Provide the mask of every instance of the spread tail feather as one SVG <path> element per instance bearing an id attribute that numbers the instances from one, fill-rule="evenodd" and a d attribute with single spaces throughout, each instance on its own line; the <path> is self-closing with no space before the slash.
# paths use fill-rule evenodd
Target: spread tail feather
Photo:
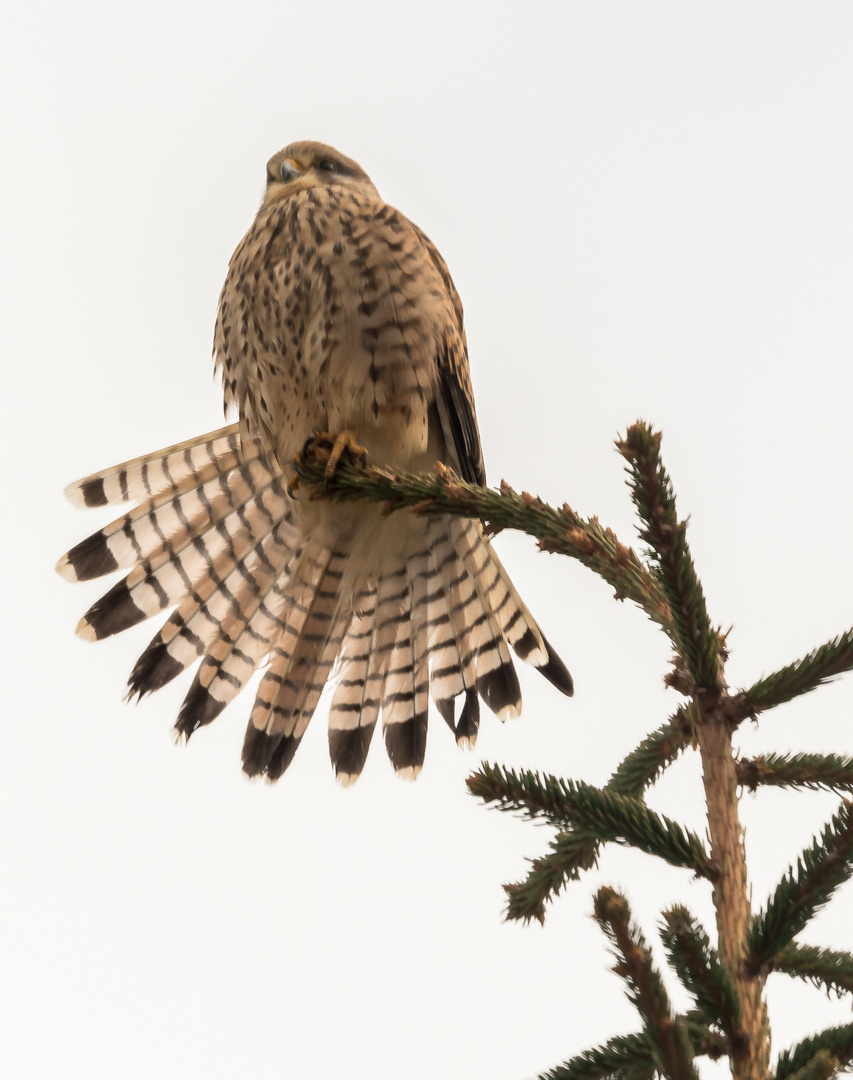
<path id="1" fill-rule="evenodd" d="M 519 597 L 477 521 L 442 517 L 420 521 L 405 543 L 387 553 L 378 578 L 353 579 L 347 543 L 300 532 L 279 466 L 263 457 L 256 442 L 242 448 L 236 424 L 92 475 L 67 489 L 72 501 L 89 507 L 140 499 L 140 504 L 75 547 L 57 565 L 68 580 L 88 580 L 124 567 L 129 573 L 89 609 L 77 630 L 89 640 L 105 638 L 170 607 L 176 607 L 132 668 L 128 696 L 140 696 L 161 687 L 199 660 L 200 665 L 181 707 L 175 728 L 186 737 L 218 716 L 262 664 L 267 664 L 251 714 L 243 750 L 245 772 L 276 780 L 289 765 L 330 678 L 334 686 L 329 713 L 329 754 L 339 781 L 352 784 L 363 770 L 372 733 L 380 717 L 387 753 L 399 776 L 416 778 L 424 762 L 429 697 L 461 745 L 473 746 L 478 734 L 480 698 L 501 718 L 519 715 L 522 694 L 509 649 L 533 665 L 563 693 L 572 694 L 572 679 Z M 455 702 L 462 697 L 462 707 L 457 720 Z"/>
<path id="2" fill-rule="evenodd" d="M 276 780 L 289 765 L 302 738 L 340 647 L 343 618 L 337 616 L 340 586 L 346 555 L 308 542 L 300 553 L 298 563 L 288 585 L 285 607 L 281 615 L 282 631 L 273 649 L 273 658 L 262 679 L 250 718 L 243 749 L 244 770 L 250 775 L 267 775 L 270 780 Z"/>
<path id="3" fill-rule="evenodd" d="M 86 477 L 69 485 L 65 490 L 66 497 L 77 506 L 93 507 L 148 499 L 179 486 L 188 478 L 203 480 L 216 475 L 233 466 L 238 460 L 247 461 L 251 455 L 250 448 L 241 446 L 238 423 L 131 460 Z"/>

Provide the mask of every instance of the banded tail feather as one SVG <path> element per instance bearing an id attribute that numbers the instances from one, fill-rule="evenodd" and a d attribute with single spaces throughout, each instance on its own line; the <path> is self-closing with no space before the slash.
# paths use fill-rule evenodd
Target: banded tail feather
<path id="1" fill-rule="evenodd" d="M 382 727 L 387 753 L 396 771 L 405 778 L 414 779 L 421 770 L 425 756 L 428 704 L 428 662 L 422 608 L 418 606 L 425 592 L 426 577 L 429 571 L 429 554 L 422 552 L 407 559 L 402 576 L 397 574 L 395 580 L 402 581 L 403 588 L 394 618 L 396 633 L 393 646 L 390 650 L 382 695 Z"/>
<path id="2" fill-rule="evenodd" d="M 345 530 L 337 541 L 302 531 L 279 466 L 262 455 L 255 441 L 242 448 L 237 424 L 86 477 L 66 490 L 73 502 L 86 507 L 133 501 L 138 504 L 67 553 L 56 567 L 67 580 L 84 581 L 121 569 L 129 571 L 84 615 L 77 632 L 90 641 L 109 636 L 169 608 L 175 608 L 138 659 L 130 675 L 128 697 L 140 697 L 161 687 L 195 664 L 199 665 L 180 709 L 175 729 L 186 738 L 218 716 L 260 667 L 264 668 L 244 740 L 243 763 L 246 773 L 277 780 L 290 764 L 325 688 L 330 685 L 329 749 L 336 776 L 344 785 L 354 782 L 363 770 L 374 729 L 380 719 L 387 753 L 398 775 L 415 779 L 424 763 L 430 697 L 461 746 L 475 745 L 480 721 L 480 698 L 501 718 L 519 715 L 522 695 L 510 651 L 535 666 L 565 694 L 572 694 L 572 680 L 518 595 L 477 521 L 451 518 L 418 519 L 407 545 L 383 560 L 377 577 L 352 578 Z"/>
<path id="3" fill-rule="evenodd" d="M 507 640 L 518 657 L 533 666 L 558 689 L 567 696 L 572 696 L 574 691 L 573 680 L 566 666 L 552 648 L 519 595 L 496 553 L 486 539 L 479 523 L 470 519 L 450 519 L 450 526 L 472 576 L 493 610 L 499 629 L 496 636 Z M 475 558 L 477 550 L 487 554 Z"/>
<path id="4" fill-rule="evenodd" d="M 279 479 L 258 461 L 253 461 L 174 499 L 167 511 L 160 509 L 149 518 L 144 545 L 135 543 L 139 559 L 128 574 L 86 612 L 76 632 L 88 640 L 99 640 L 124 630 L 178 603 L 185 595 L 211 587 L 222 589 L 222 574 L 256 547 L 257 537 L 265 534 L 288 512 L 285 492 Z"/>
<path id="5" fill-rule="evenodd" d="M 139 658 L 129 680 L 129 697 L 141 696 L 166 684 L 198 659 L 204 657 L 199 675 L 200 682 L 209 689 L 221 671 L 228 683 L 235 684 L 236 670 L 248 654 L 259 663 L 268 652 L 279 630 L 279 614 L 283 600 L 279 579 L 287 577 L 298 543 L 298 532 L 285 518 L 273 526 L 241 560 L 231 559 L 215 574 L 208 574 L 182 601 Z M 252 664 L 228 699 L 232 697 L 255 670 Z M 226 704 L 225 696 L 216 693 L 215 684 L 211 692 Z"/>
<path id="6" fill-rule="evenodd" d="M 174 664 L 185 668 L 201 657 L 200 667 L 181 707 L 176 727 L 179 732 L 187 737 L 200 726 L 212 721 L 240 691 L 269 653 L 279 635 L 286 598 L 279 581 L 287 578 L 296 553 L 296 536 L 282 541 L 281 531 L 295 532 L 286 522 L 280 522 L 267 538 L 270 542 L 266 551 L 253 550 L 247 558 L 239 562 L 210 600 L 220 600 L 220 614 L 209 604 L 200 607 L 175 634 L 172 642 L 164 644 L 166 652 Z M 179 646 L 183 655 L 177 660 L 175 646 Z"/>
<path id="7" fill-rule="evenodd" d="M 361 773 L 365 763 L 376 720 L 375 712 L 364 708 L 368 672 L 373 642 L 378 589 L 374 586 L 364 590 L 355 598 L 350 621 L 342 642 L 339 663 L 339 672 L 330 707 L 328 736 L 330 755 L 337 779 L 346 787 L 354 782 Z"/>
<path id="8" fill-rule="evenodd" d="M 339 594 L 346 554 L 326 549 L 309 541 L 300 552 L 297 565 L 291 576 L 281 617 L 282 631 L 273 650 L 273 660 L 262 679 L 250 718 L 243 749 L 243 764 L 248 775 L 265 775 L 272 780 L 278 779 L 292 759 L 305 731 L 340 647 L 342 617 L 339 612 Z"/>
<path id="9" fill-rule="evenodd" d="M 395 650 L 398 638 L 407 633 L 409 620 L 403 610 L 408 587 L 405 565 L 398 564 L 383 575 L 377 583 L 375 605 L 373 612 L 369 652 L 366 670 L 361 678 L 359 728 L 365 741 L 365 757 L 370 738 L 378 720 L 386 694 L 386 688 L 392 655 Z M 360 766 L 357 771 L 343 773 L 342 781 L 346 786 L 356 780 L 361 770 Z M 341 676 L 346 679 L 349 673 L 347 665 L 342 665 Z M 386 709 L 390 710 L 392 704 L 389 699 Z"/>
<path id="10" fill-rule="evenodd" d="M 447 610 L 446 635 L 441 643 L 443 664 L 433 675 L 433 696 L 439 695 L 439 710 L 454 731 L 458 745 L 470 748 L 475 747 L 479 726 L 479 699 L 477 691 L 477 665 L 479 645 L 471 642 L 472 633 L 479 628 L 482 639 L 482 624 L 487 618 L 452 541 L 448 526 L 441 530 L 439 519 L 436 518 L 433 551 Z M 455 697 L 464 692 L 464 701 L 459 723 L 454 722 Z M 520 696 L 516 708 L 516 715 L 521 705 Z"/>
<path id="11" fill-rule="evenodd" d="M 413 778 L 420 772 L 424 762 L 427 735 L 429 696 L 429 629 L 427 623 L 427 597 L 431 575 L 429 550 L 423 550 L 408 558 L 407 566 L 410 618 L 409 653 L 401 652 L 400 659 L 410 667 L 405 693 L 411 696 L 405 710 L 398 708 L 386 709 L 383 702 L 383 729 L 387 752 L 396 770 Z M 396 665 L 392 656 L 392 670 Z"/>
<path id="12" fill-rule="evenodd" d="M 86 477 L 67 486 L 64 493 L 73 504 L 84 507 L 93 507 L 150 499 L 158 494 L 180 486 L 187 478 L 202 482 L 210 476 L 218 475 L 240 461 L 247 461 L 252 454 L 250 448 L 241 446 L 238 423 L 134 459 Z M 253 453 L 257 457 L 257 446 Z"/>
<path id="13" fill-rule="evenodd" d="M 112 481 L 111 486 L 128 492 L 128 498 L 137 497 L 129 492 L 141 487 L 148 496 L 130 512 L 115 520 L 71 549 L 57 564 L 57 571 L 71 581 L 89 580 L 119 568 L 131 567 L 162 544 L 162 535 L 178 528 L 171 518 L 178 506 L 187 520 L 181 523 L 186 530 L 209 526 L 213 513 L 229 498 L 229 493 L 221 490 L 222 477 L 238 466 L 237 453 L 231 449 L 235 438 L 204 443 L 208 450 L 195 472 L 188 471 L 187 462 L 193 460 L 189 448 L 180 453 L 171 470 L 155 468 L 156 462 L 146 462 L 135 470 L 141 475 L 136 483 Z M 76 495 L 86 491 L 91 482 L 87 479 L 65 490 L 73 502 L 81 504 Z M 247 468 L 258 456 L 258 447 L 251 445 L 238 463 Z M 217 459 L 211 446 L 224 442 L 226 448 Z M 177 474 L 176 482 L 165 484 L 165 479 L 173 474 Z M 117 475 L 124 478 L 128 475 L 121 467 Z M 119 496 L 109 503 L 127 501 Z M 106 501 L 92 505 L 108 505 Z"/>
<path id="14" fill-rule="evenodd" d="M 498 621 L 498 614 L 512 600 L 487 544 L 483 541 L 482 532 L 469 520 L 457 519 L 450 521 L 449 525 L 454 544 L 477 598 L 483 630 L 488 641 L 478 647 L 478 658 L 476 688 L 490 709 L 502 718 L 519 716 L 521 708 L 521 689 L 509 653 L 503 630 Z"/>
<path id="15" fill-rule="evenodd" d="M 455 554 L 449 544 L 440 538 L 441 530 L 438 522 L 431 521 L 428 526 L 428 536 L 431 546 L 431 571 L 426 598 L 426 623 L 430 656 L 430 694 L 440 714 L 452 731 L 456 733 L 454 701 L 466 688 L 464 673 L 460 660 L 458 641 L 450 610 L 448 595 L 445 585 L 444 572 L 455 559 Z"/>
<path id="16" fill-rule="evenodd" d="M 294 752 L 318 705 L 320 697 L 333 670 L 351 613 L 337 614 L 334 622 L 329 622 L 329 633 L 312 666 L 312 670 L 307 671 L 302 692 L 292 720 L 295 741 L 293 747 Z M 289 748 L 282 747 L 273 754 L 267 768 L 267 778 L 273 782 L 281 776 L 292 758 Z"/>

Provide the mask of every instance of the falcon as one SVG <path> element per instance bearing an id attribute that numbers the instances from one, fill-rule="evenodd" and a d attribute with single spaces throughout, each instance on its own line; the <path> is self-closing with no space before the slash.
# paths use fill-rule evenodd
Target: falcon
<path id="1" fill-rule="evenodd" d="M 256 218 L 232 257 L 219 301 L 214 340 L 215 365 L 222 378 L 226 411 L 236 408 L 237 423 L 88 476 L 66 489 L 71 501 L 87 507 L 132 502 L 132 509 L 67 552 L 56 568 L 69 581 L 89 580 L 122 568 L 129 572 L 89 609 L 76 630 L 86 640 L 100 640 L 174 607 L 131 671 L 128 698 L 154 691 L 200 661 L 175 725 L 183 738 L 215 719 L 261 665 L 263 669 L 242 750 L 244 771 L 276 781 L 289 765 L 326 685 L 330 683 L 329 748 L 337 778 L 346 785 L 359 778 L 378 719 L 392 765 L 401 777 L 415 778 L 424 764 L 429 698 L 462 745 L 475 744 L 481 700 L 502 719 L 520 714 L 521 693 L 510 648 L 569 696 L 572 679 L 522 601 L 476 520 L 383 513 L 381 506 L 311 500 L 290 489 L 287 477 L 312 431 L 337 457 L 345 448 L 364 450 L 372 461 L 418 473 L 444 461 L 466 481 L 484 485 L 486 480 L 469 372 L 462 306 L 444 260 L 423 231 L 382 200 L 362 167 L 323 143 L 293 142 L 267 164 L 266 191 Z"/>

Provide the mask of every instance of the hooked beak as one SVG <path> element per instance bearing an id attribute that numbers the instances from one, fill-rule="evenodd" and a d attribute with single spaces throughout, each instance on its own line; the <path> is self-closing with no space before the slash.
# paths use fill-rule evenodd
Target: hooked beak
<path id="1" fill-rule="evenodd" d="M 294 159 L 288 158 L 283 161 L 280 168 L 281 179 L 286 182 L 292 181 L 299 176 L 303 175 L 304 170 Z"/>

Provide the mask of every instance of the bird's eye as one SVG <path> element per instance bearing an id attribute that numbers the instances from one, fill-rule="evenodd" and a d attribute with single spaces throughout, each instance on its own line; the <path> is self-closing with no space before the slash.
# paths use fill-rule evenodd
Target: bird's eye
<path id="1" fill-rule="evenodd" d="M 318 168 L 324 171 L 334 173 L 336 169 L 335 163 L 329 159 L 323 159 L 318 162 Z"/>

